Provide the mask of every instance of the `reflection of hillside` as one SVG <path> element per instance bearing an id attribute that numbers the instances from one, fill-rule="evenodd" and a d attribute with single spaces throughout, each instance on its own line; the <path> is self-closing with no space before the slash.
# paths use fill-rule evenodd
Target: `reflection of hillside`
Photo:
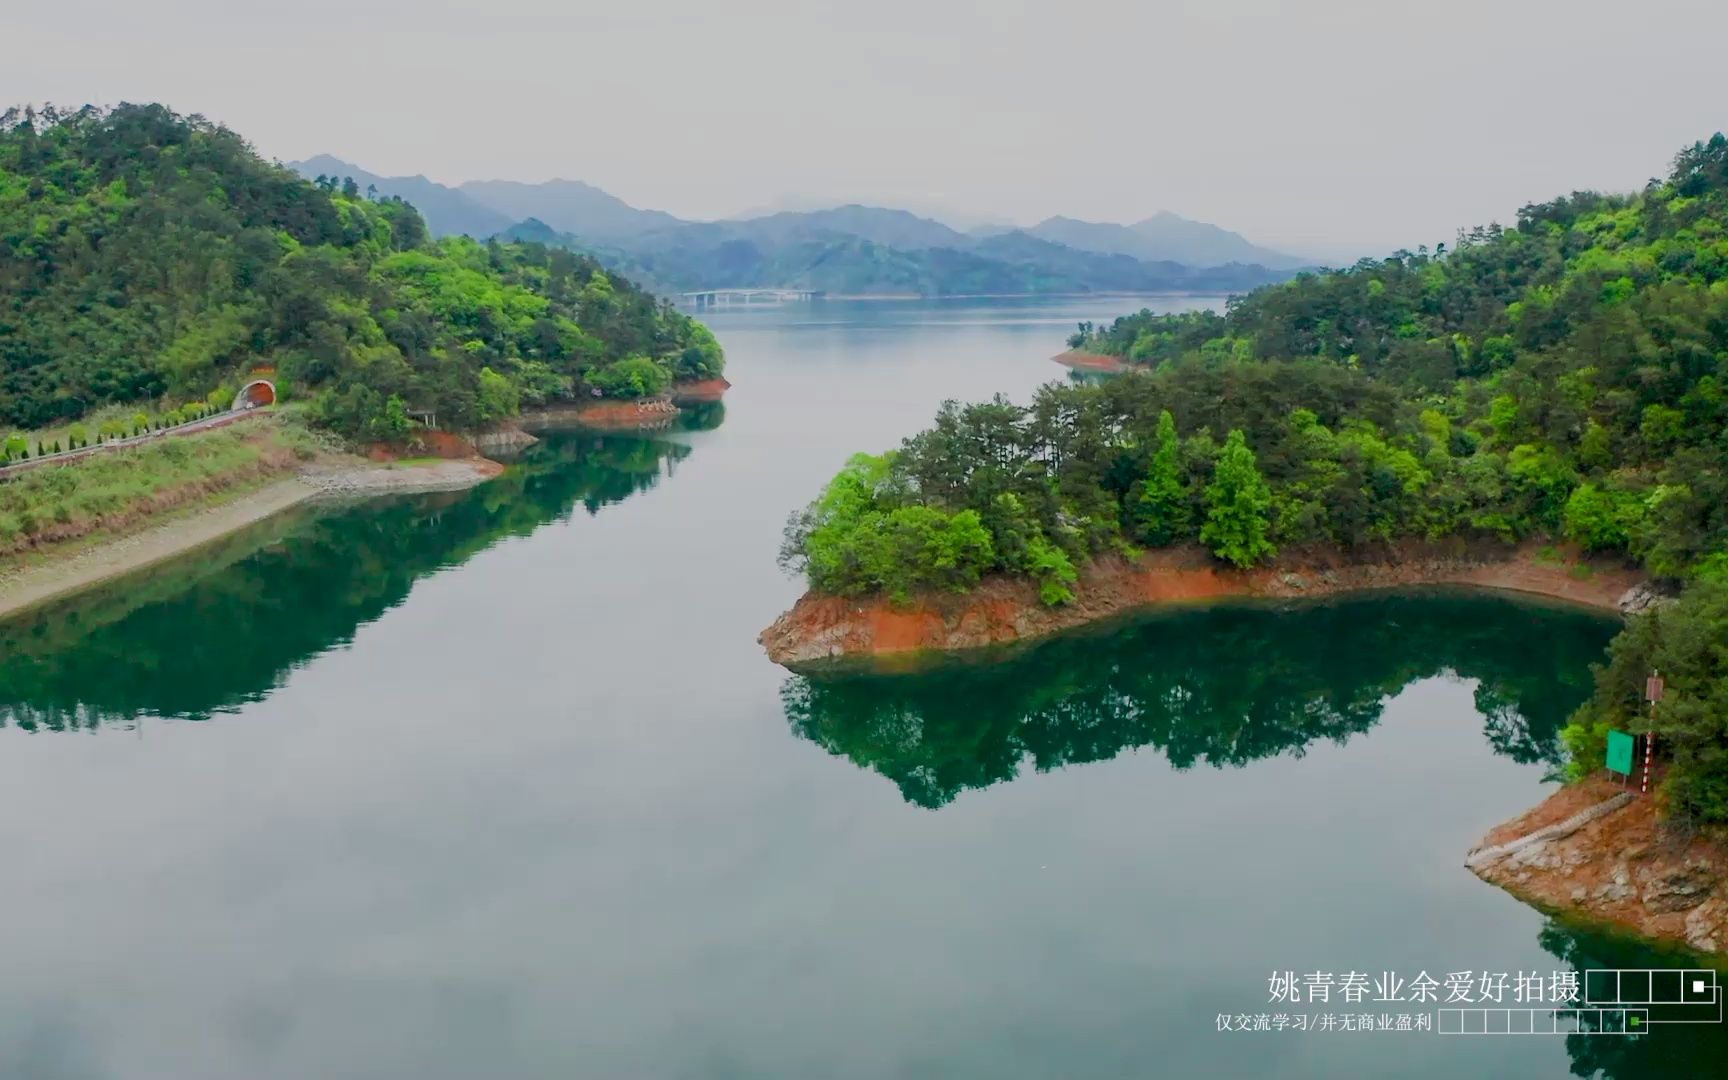
<path id="1" fill-rule="evenodd" d="M 1155 746 L 1177 767 L 1238 765 L 1284 752 L 1299 754 L 1316 739 L 1343 740 L 1376 724 L 1386 698 L 1416 679 L 1448 671 L 1480 681 L 1476 695 L 1493 748 L 1520 761 L 1555 760 L 1557 729 L 1589 689 L 1588 663 L 1600 657 L 1615 625 L 1598 617 L 1482 596 L 1369 597 L 1288 611 L 1233 607 L 1167 615 L 1103 636 L 1062 638 L 999 665 L 956 665 L 914 675 L 790 677 L 781 693 L 793 729 L 830 751 L 894 780 L 908 801 L 926 807 L 942 806 L 962 791 L 1012 779 L 1025 763 L 1038 770 L 1111 758 L 1128 747 Z"/>
<path id="2" fill-rule="evenodd" d="M 691 448 L 675 442 L 638 437 L 551 433 L 498 478 L 468 492 L 369 501 L 334 511 L 269 522 L 218 547 L 214 564 L 205 554 L 0 627 L 0 724 L 57 729 L 85 727 L 142 713 L 199 718 L 269 693 L 292 666 L 351 639 L 355 630 L 404 600 L 418 578 L 461 561 L 505 537 L 525 534 L 582 506 L 590 514 L 654 486 Z"/>
<path id="3" fill-rule="evenodd" d="M 1635 1039 L 1611 1035 L 1566 1035 L 1572 1075 L 1610 1080 L 1666 1080 L 1721 1076 L 1728 1059 L 1728 1025 L 1713 1023 L 1653 1025 L 1648 1035 Z M 1708 966 L 1697 957 L 1683 952 L 1667 951 L 1651 943 L 1549 920 L 1540 932 L 1540 945 L 1562 962 L 1554 966 L 1560 971 L 1569 967 L 1578 972 L 1580 985 L 1587 970 L 1615 968 L 1643 969 L 1658 968 L 1684 969 Z M 1728 981 L 1728 973 L 1717 976 L 1719 982 Z M 1662 1013 L 1653 1010 L 1652 1019 L 1662 1019 Z M 1694 1019 L 1695 1014 L 1680 1014 Z"/>

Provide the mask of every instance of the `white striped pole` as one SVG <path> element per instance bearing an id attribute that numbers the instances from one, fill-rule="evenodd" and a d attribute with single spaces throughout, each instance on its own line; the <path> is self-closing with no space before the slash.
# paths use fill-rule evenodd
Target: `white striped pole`
<path id="1" fill-rule="evenodd" d="M 1641 794 L 1647 794 L 1652 768 L 1654 733 L 1657 703 L 1662 699 L 1664 686 L 1659 670 L 1653 669 L 1647 681 L 1646 695 L 1650 708 L 1650 720 L 1645 739 L 1644 765 L 1641 786 Z"/>

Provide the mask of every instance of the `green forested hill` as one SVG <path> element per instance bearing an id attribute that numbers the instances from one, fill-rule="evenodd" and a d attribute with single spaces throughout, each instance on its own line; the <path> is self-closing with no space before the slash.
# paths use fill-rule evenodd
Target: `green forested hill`
<path id="1" fill-rule="evenodd" d="M 124 105 L 112 110 L 9 111 L 0 117 L 0 423 L 40 426 L 118 401 L 202 398 L 262 365 L 274 366 L 286 396 L 312 402 L 315 417 L 346 433 L 386 438 L 403 433 L 404 408 L 436 409 L 441 420 L 463 428 L 509 415 L 521 402 L 588 394 L 630 395 L 656 391 L 672 378 L 719 374 L 721 351 L 706 329 L 584 257 L 538 244 L 431 240 L 418 213 L 401 201 L 370 199 L 354 185 L 314 184 L 257 157 L 238 135 L 200 118 L 179 116 L 164 107 Z"/>
<path id="2" fill-rule="evenodd" d="M 1338 272 L 1304 275 L 1233 301 L 1224 314 L 1132 315 L 1105 327 L 1082 326 L 1070 345 L 1131 359 L 1145 371 L 1093 387 L 1046 386 L 1028 407 L 1005 402 L 943 408 L 934 426 L 885 456 L 859 455 L 789 527 L 785 555 L 818 589 L 845 594 L 967 588 L 988 572 L 1036 577 L 1048 603 L 1069 600 L 1075 564 L 1103 551 L 1197 541 L 1238 567 L 1260 563 L 1297 544 L 1365 548 L 1403 538 L 1568 539 L 1589 550 L 1617 552 L 1686 589 L 1681 602 L 1621 635 L 1599 690 L 1570 735 L 1580 762 L 1600 761 L 1600 735 L 1610 725 L 1639 730 L 1641 675 L 1659 666 L 1670 679 L 1658 726 L 1676 763 L 1668 790 L 1676 811 L 1728 822 L 1728 137 L 1718 135 L 1679 154 L 1669 175 L 1633 196 L 1580 193 L 1522 209 L 1515 227 L 1470 230 L 1449 250 L 1405 252 Z"/>

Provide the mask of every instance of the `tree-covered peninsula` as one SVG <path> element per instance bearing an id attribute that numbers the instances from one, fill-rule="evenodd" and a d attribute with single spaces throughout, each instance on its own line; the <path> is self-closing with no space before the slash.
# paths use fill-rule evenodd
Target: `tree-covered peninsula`
<path id="1" fill-rule="evenodd" d="M 720 347 L 704 327 L 585 257 L 542 244 L 433 240 L 415 208 L 334 176 L 311 182 L 258 157 L 241 137 L 221 126 L 156 105 L 123 105 L 111 110 L 10 110 L 0 116 L 0 422 L 25 429 L 45 427 L 114 403 L 199 401 L 233 391 L 256 368 L 272 368 L 282 396 L 307 403 L 313 420 L 352 437 L 393 440 L 409 433 L 411 413 L 432 411 L 447 427 L 472 428 L 508 417 L 525 403 L 658 393 L 674 380 L 718 376 L 723 362 Z"/>
<path id="2" fill-rule="evenodd" d="M 1665 790 L 1671 811 L 1706 821 L 1728 822 L 1728 144 L 1721 134 L 1681 151 L 1668 175 L 1629 195 L 1578 193 L 1521 209 L 1514 227 L 1474 228 L 1447 245 L 1297 278 L 1233 300 L 1224 312 L 1127 316 L 1107 326 L 1081 326 L 1070 347 L 1119 358 L 1137 371 L 1098 385 L 1047 385 L 1028 403 L 945 404 L 932 427 L 884 455 L 858 455 L 788 527 L 782 558 L 823 595 L 897 597 L 970 589 L 991 574 L 1033 578 L 1046 605 L 1072 602 L 1079 571 L 1101 555 L 1198 544 L 1223 568 L 1299 564 L 1304 552 L 1368 556 L 1435 540 L 1480 546 L 1551 540 L 1634 562 L 1681 592 L 1679 603 L 1637 620 L 1615 643 L 1595 695 L 1567 732 L 1576 762 L 1596 763 L 1607 728 L 1633 729 L 1648 668 L 1659 666 L 1670 681 L 1655 722 L 1660 746 L 1672 759 Z"/>

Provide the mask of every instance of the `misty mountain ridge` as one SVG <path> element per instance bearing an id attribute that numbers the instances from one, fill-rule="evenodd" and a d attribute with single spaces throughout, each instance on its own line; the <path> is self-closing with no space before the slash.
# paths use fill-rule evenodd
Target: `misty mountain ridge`
<path id="1" fill-rule="evenodd" d="M 397 196 L 415 206 L 435 236 L 462 234 L 484 238 L 507 228 L 519 219 L 482 204 L 456 189 L 433 181 L 422 175 L 407 177 L 383 177 L 330 155 L 318 155 L 303 161 L 285 163 L 288 168 L 311 180 L 321 175 L 341 178 L 352 177 L 362 190 L 375 189 L 380 196 Z"/>
<path id="2" fill-rule="evenodd" d="M 582 251 L 662 292 L 727 287 L 787 286 L 856 294 L 933 295 L 976 293 L 1127 291 L 1237 291 L 1280 279 L 1307 261 L 1256 246 L 1230 231 L 1163 213 L 1129 227 L 1054 217 L 1029 229 L 988 225 L 965 232 L 907 210 L 854 203 L 711 222 L 683 220 L 663 211 L 640 209 L 586 182 L 559 179 L 538 183 L 484 179 L 452 187 L 421 177 L 382 177 L 328 154 L 288 165 L 305 176 L 352 177 L 361 188 L 406 200 L 420 209 L 432 234 L 536 240 Z"/>
<path id="3" fill-rule="evenodd" d="M 966 235 L 939 222 L 904 210 L 852 204 L 827 209 L 806 211 L 783 211 L 761 217 L 723 223 L 754 236 L 805 237 L 827 233 L 857 236 L 885 246 L 914 250 L 942 247 L 964 248 L 970 245 Z"/>
<path id="4" fill-rule="evenodd" d="M 963 210 L 937 201 L 895 199 L 896 206 L 921 218 L 929 219 L 961 234 L 970 234 L 977 230 L 998 228 L 1006 232 L 1018 228 L 1011 220 L 1000 215 Z M 787 194 L 719 220 L 745 221 L 786 213 L 801 213 L 830 210 L 853 206 L 881 208 L 881 202 L 863 198 L 829 198 Z"/>
<path id="5" fill-rule="evenodd" d="M 558 230 L 602 238 L 621 237 L 683 224 L 682 220 L 664 211 L 639 209 L 597 187 L 576 180 L 555 179 L 539 183 L 498 180 L 469 181 L 456 189 L 475 201 L 516 221 L 534 218 Z"/>
<path id="6" fill-rule="evenodd" d="M 1296 269 L 1316 264 L 1313 260 L 1257 246 L 1241 235 L 1212 224 L 1190 220 L 1166 211 L 1130 225 L 1091 222 L 1060 216 L 1048 218 L 1025 231 L 1035 236 L 1084 250 L 1123 255 L 1153 261 L 1170 261 L 1192 266 L 1259 265 L 1274 269 Z"/>

